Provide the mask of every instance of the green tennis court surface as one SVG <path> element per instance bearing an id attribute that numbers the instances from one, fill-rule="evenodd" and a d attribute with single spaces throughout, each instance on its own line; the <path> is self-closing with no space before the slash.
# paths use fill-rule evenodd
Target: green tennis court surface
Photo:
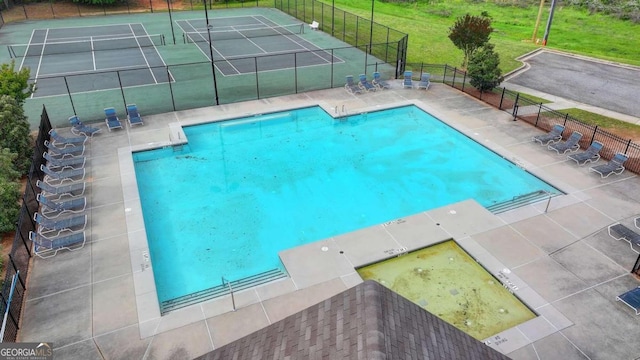
<path id="1" fill-rule="evenodd" d="M 0 62 L 16 61 L 16 68 L 29 68 L 31 80 L 38 85 L 35 94 L 25 102 L 25 112 L 35 126 L 43 105 L 47 107 L 53 126 L 68 126 L 68 116 L 77 115 L 84 122 L 103 121 L 105 107 L 114 107 L 120 116 L 124 117 L 126 103 L 136 103 L 141 113 L 149 115 L 344 86 L 346 75 L 370 74 L 378 70 L 386 80 L 395 77 L 396 60 L 388 63 L 371 54 L 376 53 L 395 58 L 401 52 L 388 43 L 388 33 L 378 35 L 382 40 L 372 52 L 368 45 L 370 32 L 363 28 L 335 27 L 345 30 L 346 34 L 333 36 L 323 31 L 312 31 L 307 23 L 279 10 L 271 8 L 245 8 L 241 9 L 217 9 L 208 12 L 209 28 L 204 11 L 189 11 L 166 13 L 147 13 L 56 19 L 5 24 L 0 30 L 0 43 L 10 50 L 0 52 Z M 361 45 L 355 46 L 345 41 L 351 34 L 348 29 L 357 32 Z"/>
<path id="2" fill-rule="evenodd" d="M 127 87 L 161 83 L 169 81 L 169 75 L 158 66 L 166 65 L 155 47 L 164 44 L 164 35 L 149 35 L 142 24 L 131 24 L 39 29 L 33 30 L 28 45 L 10 45 L 8 49 L 12 57 L 20 59 L 20 68 L 27 67 L 31 69 L 31 76 L 38 86 L 33 97 L 67 94 L 67 87 L 62 76 L 82 76 L 82 86 L 75 91 L 90 91 L 119 88 L 120 84 Z M 123 70 L 126 69 L 136 69 L 128 72 L 126 78 L 116 79 L 102 76 L 98 73 L 107 70 Z"/>
<path id="3" fill-rule="evenodd" d="M 183 42 L 195 44 L 209 61 L 213 58 L 217 69 L 225 76 L 265 71 L 340 63 L 342 60 L 321 49 L 303 38 L 305 24 L 299 23 L 287 25 L 280 25 L 263 16 L 238 16 L 215 19 L 207 26 L 206 21 L 201 19 L 180 20 L 176 22 L 183 32 Z M 259 67 L 254 59 L 255 56 L 266 57 L 266 61 L 261 61 Z M 294 61 L 290 54 L 295 52 L 302 53 Z"/>

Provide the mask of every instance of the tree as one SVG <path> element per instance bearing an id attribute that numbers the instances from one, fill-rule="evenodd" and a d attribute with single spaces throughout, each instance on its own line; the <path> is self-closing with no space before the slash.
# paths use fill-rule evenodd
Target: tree
<path id="1" fill-rule="evenodd" d="M 482 92 L 491 90 L 500 84 L 503 80 L 499 64 L 500 62 L 498 54 L 494 52 L 494 45 L 490 43 L 486 43 L 485 45 L 473 54 L 469 60 L 467 75 L 469 76 L 471 85 Z"/>
<path id="2" fill-rule="evenodd" d="M 24 68 L 19 71 L 15 72 L 15 61 L 13 60 L 9 63 L 3 63 L 0 67 L 0 95 L 8 95 L 15 99 L 21 106 L 27 98 L 35 91 L 35 84 L 31 83 L 31 84 L 28 83 L 30 72 L 29 68 Z"/>
<path id="3" fill-rule="evenodd" d="M 466 15 L 457 19 L 453 27 L 451 27 L 449 37 L 455 46 L 464 52 L 464 58 L 462 66 L 466 67 L 468 59 L 475 51 L 489 41 L 492 31 L 490 18 L 483 16 L 472 16 L 466 13 Z"/>
<path id="4" fill-rule="evenodd" d="M 14 169 L 21 174 L 26 174 L 30 167 L 33 149 L 33 144 L 30 135 L 30 126 L 24 114 L 24 110 L 17 100 L 8 95 L 0 95 L 0 149 L 7 149 L 16 155 L 13 161 Z"/>
<path id="5" fill-rule="evenodd" d="M 7 149 L 0 149 L 0 233 L 5 233 L 15 230 L 15 226 L 18 216 L 20 207 L 19 203 L 20 191 L 19 193 L 20 185 L 19 181 L 20 174 L 14 170 L 13 162 L 16 156 Z"/>

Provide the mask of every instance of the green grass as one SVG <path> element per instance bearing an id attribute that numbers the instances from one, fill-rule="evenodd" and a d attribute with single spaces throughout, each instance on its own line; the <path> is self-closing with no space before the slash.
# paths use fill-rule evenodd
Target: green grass
<path id="1" fill-rule="evenodd" d="M 598 114 L 575 108 L 567 109 L 559 110 L 559 112 L 568 114 L 584 123 L 591 125 L 596 125 L 624 138 L 640 139 L 640 126 Z"/>
<path id="2" fill-rule="evenodd" d="M 535 103 L 542 104 L 551 103 L 552 101 L 538 97 L 528 94 L 524 93 L 520 93 L 520 97 L 524 98 L 531 101 Z"/>
<path id="3" fill-rule="evenodd" d="M 456 18 L 465 14 L 479 15 L 485 10 L 492 18 L 495 31 L 491 38 L 501 59 L 501 68 L 505 73 L 517 68 L 522 64 L 514 59 L 540 47 L 531 41 L 539 6 L 522 7 L 498 5 L 492 2 L 481 2 L 458 0 L 436 1 L 406 4 L 375 2 L 374 21 L 409 34 L 408 62 L 445 63 L 454 66 L 459 66 L 463 59 L 462 51 L 456 48 L 448 38 L 449 30 Z M 640 65 L 640 58 L 637 51 L 640 47 L 640 25 L 599 14 L 589 15 L 586 11 L 566 6 L 557 6 L 548 41 L 547 47 L 622 63 Z M 366 18 L 371 17 L 371 0 L 335 0 L 335 6 Z M 538 31 L 538 39 L 543 37 L 549 7 L 547 3 Z"/>

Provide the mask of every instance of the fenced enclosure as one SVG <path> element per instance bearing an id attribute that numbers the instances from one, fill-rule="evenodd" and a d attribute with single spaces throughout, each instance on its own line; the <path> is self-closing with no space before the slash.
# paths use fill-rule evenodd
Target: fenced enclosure
<path id="1" fill-rule="evenodd" d="M 8 263 L 4 264 L 6 268 L 6 274 L 0 290 L 1 301 L 0 306 L 0 312 L 4 315 L 1 342 L 15 342 L 18 331 L 25 290 L 27 286 L 26 280 L 29 272 L 29 263 L 32 256 L 32 242 L 29 237 L 29 231 L 36 231 L 36 224 L 34 220 L 34 214 L 39 210 L 39 204 L 36 198 L 38 192 L 36 182 L 43 179 L 43 174 L 39 166 L 46 163 L 43 154 L 46 150 L 44 143 L 49 137 L 49 131 L 52 127 L 45 109 L 43 108 L 41 113 L 39 129 L 35 144 L 31 167 L 27 177 L 26 187 L 22 199 L 22 204 L 18 219 L 15 235 L 8 258 Z"/>
<path id="2" fill-rule="evenodd" d="M 42 68 L 52 69 L 56 60 L 56 48 L 69 49 L 68 43 L 73 42 L 72 52 L 78 51 L 74 61 L 80 59 L 88 46 L 94 54 L 93 46 L 104 44 L 113 54 L 107 56 L 117 60 L 116 51 L 110 48 L 121 43 L 118 38 L 93 41 L 45 42 L 29 39 L 27 35 L 37 24 L 12 24 L 13 34 L 23 33 L 7 48 L 18 66 L 23 63 L 33 68 L 31 74 L 39 89 L 25 104 L 26 116 L 36 119 L 43 104 L 49 109 L 50 119 L 54 126 L 68 126 L 67 119 L 74 114 L 87 122 L 104 120 L 104 107 L 115 107 L 121 116 L 127 115 L 124 110 L 127 103 L 136 103 L 143 114 L 152 114 L 232 103 L 344 86 L 346 75 L 371 74 L 378 70 L 386 80 L 394 78 L 403 70 L 406 56 L 407 35 L 371 21 L 318 2 L 301 0 L 297 6 L 295 2 L 269 4 L 270 8 L 264 2 L 210 3 L 232 10 L 200 11 L 172 11 L 136 14 L 128 10 L 116 17 L 93 16 L 90 23 L 94 26 L 129 23 L 139 24 L 140 30 L 131 34 L 132 38 L 139 39 L 138 35 L 144 34 L 146 49 L 156 49 L 159 60 L 145 65 L 129 66 L 124 63 L 79 72 L 52 71 L 43 73 Z M 276 25 L 288 26 L 295 24 L 304 31 L 288 32 L 313 45 L 301 49 L 255 55 L 251 54 L 211 60 L 207 53 L 206 36 L 200 36 L 198 41 L 175 24 L 198 21 L 203 23 L 207 15 L 213 21 L 227 17 L 256 15 L 267 18 Z M 55 20 L 59 27 L 74 29 L 87 26 L 87 17 Z M 317 11 L 323 12 L 321 31 L 312 31 L 306 22 Z M 142 71 L 151 72 L 158 81 L 141 83 L 136 79 Z M 212 28 L 212 44 L 237 40 L 215 38 L 221 34 Z M 226 69 L 240 63 L 244 65 L 238 74 L 230 74 Z M 324 59 L 322 64 L 310 62 L 311 58 Z M 197 4 L 204 10 L 204 3 L 193 2 L 188 8 Z M 168 2 L 168 10 L 172 9 L 176 2 Z M 282 11 L 273 11 L 273 6 L 279 6 Z M 16 27 L 25 27 L 25 31 L 16 31 Z M 47 29 L 38 29 L 41 35 Z"/>

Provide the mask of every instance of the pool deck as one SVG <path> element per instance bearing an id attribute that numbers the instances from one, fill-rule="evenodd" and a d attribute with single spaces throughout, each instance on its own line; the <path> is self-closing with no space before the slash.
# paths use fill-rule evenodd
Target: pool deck
<path id="1" fill-rule="evenodd" d="M 143 117 L 146 125 L 108 132 L 103 122 L 96 124 L 104 130 L 90 141 L 87 167 L 88 243 L 76 252 L 61 251 L 54 258 L 33 260 L 18 342 L 52 342 L 58 359 L 187 359 L 197 357 L 339 293 L 362 281 L 353 268 L 452 237 L 535 311 L 539 317 L 488 339 L 486 343 L 514 359 L 634 359 L 640 356 L 640 317 L 615 297 L 639 285 L 640 281 L 629 273 L 638 256 L 626 242 L 613 240 L 607 233 L 607 226 L 618 221 L 631 226 L 634 217 L 640 216 L 640 177 L 629 172 L 605 179 L 530 141 L 541 131 L 443 84 L 432 84 L 429 90 L 403 89 L 397 81 L 391 90 L 350 96 L 342 88 Z M 184 142 L 179 126 L 320 104 L 334 116 L 414 103 L 481 143 L 563 190 L 567 194 L 494 216 L 473 199 L 281 252 L 280 256 L 291 277 L 235 294 L 237 311 L 233 311 L 229 295 L 185 308 L 160 317 L 150 265 L 130 151 Z"/>

